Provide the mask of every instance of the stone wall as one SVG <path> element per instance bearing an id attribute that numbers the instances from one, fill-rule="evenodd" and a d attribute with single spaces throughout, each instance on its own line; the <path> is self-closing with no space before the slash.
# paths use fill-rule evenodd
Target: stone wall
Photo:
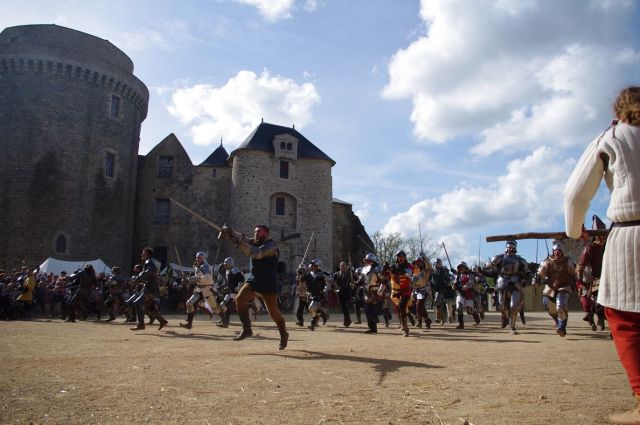
<path id="1" fill-rule="evenodd" d="M 333 262 L 334 266 L 338 266 L 340 261 L 350 262 L 355 267 L 360 266 L 362 260 L 369 251 L 368 247 L 372 247 L 373 243 L 370 239 L 359 219 L 353 212 L 351 204 L 333 201 Z"/>
<path id="2" fill-rule="evenodd" d="M 218 252 L 219 241 L 218 232 L 172 202 L 169 206 L 169 222 L 159 223 L 156 216 L 156 201 L 160 199 L 167 200 L 173 198 L 208 220 L 219 225 L 223 224 L 229 215 L 229 193 L 230 167 L 194 166 L 186 152 L 176 137 L 172 133 L 146 155 L 140 157 L 136 201 L 137 210 L 134 239 L 134 261 L 138 261 L 138 255 L 143 247 L 150 246 L 160 252 L 159 248 L 166 250 L 166 257 L 160 259 L 189 266 L 193 263 L 197 250 L 209 252 L 208 261 L 214 263 L 217 252 L 219 263 L 227 251 Z M 172 158 L 172 172 L 170 177 L 159 177 L 159 165 L 161 157 Z"/>

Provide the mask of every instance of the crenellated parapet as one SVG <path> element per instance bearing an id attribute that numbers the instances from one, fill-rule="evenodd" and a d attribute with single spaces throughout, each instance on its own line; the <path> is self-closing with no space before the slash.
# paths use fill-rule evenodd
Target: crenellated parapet
<path id="1" fill-rule="evenodd" d="M 149 92 L 145 85 L 134 75 L 123 75 L 117 76 L 104 71 L 87 68 L 81 64 L 70 61 L 63 62 L 56 59 L 44 56 L 36 56 L 30 57 L 6 55 L 0 54 L 0 74 L 17 73 L 32 73 L 36 75 L 59 75 L 78 80 L 88 84 L 109 90 L 131 101 L 141 113 L 141 119 L 146 118 L 148 108 Z"/>
<path id="2" fill-rule="evenodd" d="M 149 93 L 147 88 L 133 73 L 133 63 L 129 57 L 108 41 L 79 31 L 54 25 L 27 25 L 7 28 L 0 33 L 0 74 L 19 73 L 30 73 L 44 77 L 51 76 L 62 76 L 111 91 L 132 102 L 140 112 L 142 120 L 146 117 L 148 109 Z"/>

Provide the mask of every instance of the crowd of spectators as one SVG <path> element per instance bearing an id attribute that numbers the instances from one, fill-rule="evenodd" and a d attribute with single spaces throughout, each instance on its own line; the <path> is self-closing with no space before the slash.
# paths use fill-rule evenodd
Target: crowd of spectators
<path id="1" fill-rule="evenodd" d="M 69 275 L 75 271 L 63 271 L 59 274 L 49 273 L 40 273 L 38 269 L 30 270 L 26 265 L 19 270 L 0 270 L 0 320 L 9 320 L 39 318 L 65 318 L 67 310 L 67 303 L 74 287 Z M 184 313 L 186 300 L 191 296 L 191 288 L 186 279 L 170 277 L 160 279 L 160 298 L 158 302 L 162 312 L 171 314 L 178 313 Z M 109 297 L 111 281 L 111 276 L 101 272 L 97 277 L 96 283 L 93 287 L 87 308 L 88 312 L 88 317 L 97 320 L 109 315 L 108 307 L 105 303 Z M 133 294 L 134 286 L 130 279 L 126 279 L 122 285 L 123 289 L 122 294 L 124 301 Z M 122 304 L 122 310 L 118 313 L 126 316 L 126 306 Z"/>

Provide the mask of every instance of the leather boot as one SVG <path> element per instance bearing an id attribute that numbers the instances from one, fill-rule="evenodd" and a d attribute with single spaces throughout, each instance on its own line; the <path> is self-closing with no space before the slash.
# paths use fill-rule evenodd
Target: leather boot
<path id="1" fill-rule="evenodd" d="M 240 312 L 238 312 L 243 329 L 241 333 L 234 338 L 234 340 L 239 341 L 244 339 L 253 335 L 249 313 L 247 310 Z"/>
<path id="2" fill-rule="evenodd" d="M 503 312 L 501 318 L 501 328 L 506 328 L 509 323 L 509 319 L 506 312 Z"/>
<path id="3" fill-rule="evenodd" d="M 474 313 L 473 316 L 474 320 L 476 325 L 480 324 L 480 317 L 478 313 Z"/>
<path id="4" fill-rule="evenodd" d="M 428 329 L 432 328 L 431 327 L 432 322 L 430 318 L 429 319 L 428 315 L 424 317 L 425 324 L 425 328 Z"/>
<path id="5" fill-rule="evenodd" d="M 349 327 L 352 322 L 351 321 L 350 316 L 348 313 L 348 312 L 343 313 L 344 319 L 343 323 L 344 327 Z"/>
<path id="6" fill-rule="evenodd" d="M 611 415 L 610 419 L 613 423 L 621 425 L 640 425 L 640 394 L 635 394 L 637 405 L 635 408 L 623 413 Z"/>
<path id="7" fill-rule="evenodd" d="M 359 308 L 356 308 L 355 315 L 356 313 L 356 322 L 355 320 L 354 324 L 361 324 L 361 312 Z"/>
<path id="8" fill-rule="evenodd" d="M 458 327 L 457 325 L 456 329 L 464 329 L 464 318 L 463 314 L 458 313 Z"/>
<path id="9" fill-rule="evenodd" d="M 365 334 L 372 334 L 377 333 L 377 323 L 374 321 L 368 321 L 368 326 L 369 328 L 366 332 L 365 330 Z"/>
<path id="10" fill-rule="evenodd" d="M 186 324 L 180 323 L 180 327 L 187 329 L 191 329 L 194 316 L 195 313 L 193 312 L 187 314 L 187 322 Z"/>
<path id="11" fill-rule="evenodd" d="M 160 323 L 158 330 L 160 330 L 164 328 L 168 323 L 169 322 L 165 319 L 158 313 L 158 319 Z"/>
<path id="12" fill-rule="evenodd" d="M 318 316 L 315 316 L 311 321 L 309 326 L 307 328 L 313 331 L 317 325 L 318 321 Z"/>
<path id="13" fill-rule="evenodd" d="M 285 321 L 283 318 L 281 321 L 277 323 L 277 325 L 280 336 L 279 350 L 283 350 L 287 347 L 289 335 L 287 331 L 286 330 L 286 326 Z"/>
<path id="14" fill-rule="evenodd" d="M 216 323 L 216 326 L 224 328 L 228 328 L 230 321 L 230 314 L 232 314 L 228 311 L 220 313 L 220 321 Z"/>
<path id="15" fill-rule="evenodd" d="M 407 313 L 407 318 L 413 327 L 414 326 L 416 325 L 415 319 L 411 313 Z"/>
<path id="16" fill-rule="evenodd" d="M 517 334 L 516 327 L 516 322 L 518 317 L 518 313 L 517 311 L 515 312 L 511 312 L 509 320 L 510 332 L 511 334 L 515 335 Z"/>
<path id="17" fill-rule="evenodd" d="M 600 331 L 604 331 L 605 327 L 605 322 L 604 313 L 600 314 L 597 314 L 597 326 Z"/>

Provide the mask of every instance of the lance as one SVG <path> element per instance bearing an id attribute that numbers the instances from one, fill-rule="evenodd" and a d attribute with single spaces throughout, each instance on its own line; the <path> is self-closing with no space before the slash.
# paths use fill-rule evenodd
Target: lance
<path id="1" fill-rule="evenodd" d="M 557 240 L 570 239 L 565 232 L 528 232 L 524 233 L 504 235 L 486 236 L 486 242 L 490 242 L 525 239 L 553 239 Z M 610 230 L 585 230 L 588 237 L 607 236 Z"/>

